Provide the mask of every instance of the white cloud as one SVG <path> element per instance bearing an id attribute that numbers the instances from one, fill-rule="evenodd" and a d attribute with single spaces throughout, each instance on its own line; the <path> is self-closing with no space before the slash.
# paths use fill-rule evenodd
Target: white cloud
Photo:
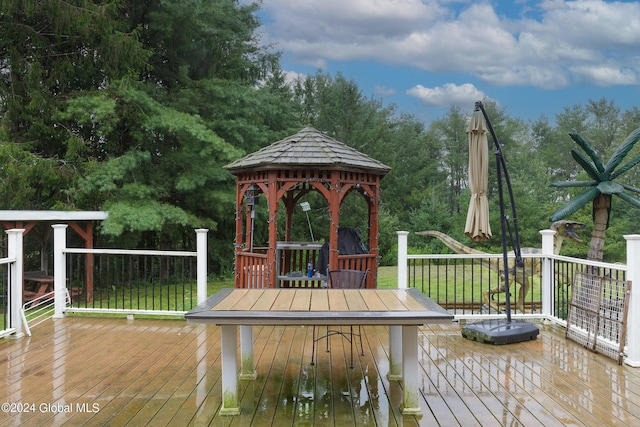
<path id="1" fill-rule="evenodd" d="M 375 93 L 376 93 L 383 96 L 389 96 L 394 95 L 397 93 L 396 89 L 391 88 L 379 85 L 375 85 L 374 87 Z"/>
<path id="2" fill-rule="evenodd" d="M 540 88 L 551 90 L 566 87 L 569 83 L 568 77 L 563 69 L 550 66 L 525 65 L 521 66 L 497 67 L 493 69 L 480 70 L 475 74 L 484 81 L 496 86 L 534 86 Z"/>
<path id="3" fill-rule="evenodd" d="M 604 87 L 616 85 L 627 85 L 638 84 L 638 80 L 636 72 L 630 69 L 623 69 L 623 70 L 606 66 L 595 66 L 580 66 L 571 68 L 572 73 L 580 80 L 593 85 Z"/>
<path id="4" fill-rule="evenodd" d="M 603 86 L 622 84 L 637 84 L 640 67 L 640 2 L 627 2 L 596 0 L 543 0 L 522 5 L 493 2 L 472 3 L 446 0 L 268 0 L 262 5 L 270 17 L 266 42 L 276 42 L 278 48 L 292 55 L 299 61 L 324 69 L 330 61 L 372 61 L 399 66 L 407 66 L 432 72 L 470 74 L 492 85 L 515 85 L 554 89 L 587 82 Z"/>
<path id="5" fill-rule="evenodd" d="M 486 98 L 485 94 L 476 88 L 473 84 L 467 83 L 460 85 L 456 85 L 452 83 L 448 83 L 441 86 L 433 88 L 428 88 L 421 85 L 418 85 L 406 91 L 408 95 L 418 98 L 425 106 L 441 108 L 447 108 L 453 105 L 460 106 L 465 106 L 474 105 L 475 102 Z"/>

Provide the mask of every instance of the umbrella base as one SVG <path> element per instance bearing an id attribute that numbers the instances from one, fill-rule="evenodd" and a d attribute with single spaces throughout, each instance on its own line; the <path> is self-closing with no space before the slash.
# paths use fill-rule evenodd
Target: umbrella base
<path id="1" fill-rule="evenodd" d="M 462 328 L 462 336 L 466 338 L 488 344 L 493 344 L 497 345 L 514 343 L 532 340 L 536 339 L 539 333 L 539 328 L 534 324 L 522 321 L 508 321 L 505 319 L 492 319 L 469 324 Z"/>

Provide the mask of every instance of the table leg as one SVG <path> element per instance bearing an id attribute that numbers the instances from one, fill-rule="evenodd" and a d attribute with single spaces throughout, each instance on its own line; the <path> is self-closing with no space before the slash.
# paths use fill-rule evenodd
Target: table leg
<path id="1" fill-rule="evenodd" d="M 241 349 L 241 368 L 240 379 L 245 380 L 255 380 L 257 376 L 255 369 L 254 360 L 253 333 L 252 325 L 240 325 Z"/>
<path id="2" fill-rule="evenodd" d="M 406 325 L 402 327 L 402 348 L 403 370 L 403 403 L 401 409 L 401 414 L 421 415 L 422 413 L 419 403 L 419 385 L 418 346 L 418 328 L 414 325 Z"/>
<path id="3" fill-rule="evenodd" d="M 402 326 L 396 325 L 390 325 L 389 330 L 390 349 L 389 356 L 389 371 L 387 377 L 390 380 L 402 380 L 403 373 L 402 372 Z"/>
<path id="4" fill-rule="evenodd" d="M 220 415 L 240 415 L 238 385 L 237 356 L 236 357 L 237 345 L 237 325 L 221 325 L 222 368 L 222 407 L 220 410 Z"/>

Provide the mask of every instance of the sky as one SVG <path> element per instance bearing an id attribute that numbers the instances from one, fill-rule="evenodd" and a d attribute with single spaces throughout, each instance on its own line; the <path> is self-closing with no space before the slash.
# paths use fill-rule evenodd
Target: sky
<path id="1" fill-rule="evenodd" d="M 385 104 L 396 104 L 399 113 L 410 113 L 426 123 L 444 117 L 453 105 L 471 113 L 476 101 L 486 99 L 496 102 L 511 117 L 534 121 L 544 115 L 553 122 L 555 115 L 574 105 L 587 105 L 590 99 L 614 101 L 623 111 L 640 105 L 640 2 L 628 1 L 578 0 L 574 1 L 554 0 L 473 1 L 467 0 L 262 0 L 260 13 L 262 42 L 282 52 L 281 66 L 290 78 L 314 74 L 319 70 L 334 76 L 339 72 L 357 84 L 364 96 L 381 100 Z"/>

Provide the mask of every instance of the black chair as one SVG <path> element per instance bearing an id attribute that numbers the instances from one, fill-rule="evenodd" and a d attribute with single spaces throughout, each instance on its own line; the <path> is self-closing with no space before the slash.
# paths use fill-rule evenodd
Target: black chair
<path id="1" fill-rule="evenodd" d="M 330 270 L 327 275 L 329 289 L 363 289 L 365 286 L 366 277 L 369 271 L 368 268 L 366 271 L 352 270 Z M 322 339 L 327 339 L 327 344 L 326 351 L 329 352 L 329 337 L 336 335 L 340 335 L 349 341 L 350 345 L 350 367 L 354 368 L 353 359 L 353 341 L 354 337 L 358 337 L 360 342 L 361 351 L 361 355 L 364 356 L 364 352 L 361 333 L 361 329 L 359 325 L 357 333 L 355 334 L 351 325 L 348 333 L 341 330 L 330 330 L 328 326 L 326 334 L 316 338 L 316 327 L 314 324 L 313 333 L 313 343 L 311 361 L 312 366 L 315 360 L 316 342 Z"/>

